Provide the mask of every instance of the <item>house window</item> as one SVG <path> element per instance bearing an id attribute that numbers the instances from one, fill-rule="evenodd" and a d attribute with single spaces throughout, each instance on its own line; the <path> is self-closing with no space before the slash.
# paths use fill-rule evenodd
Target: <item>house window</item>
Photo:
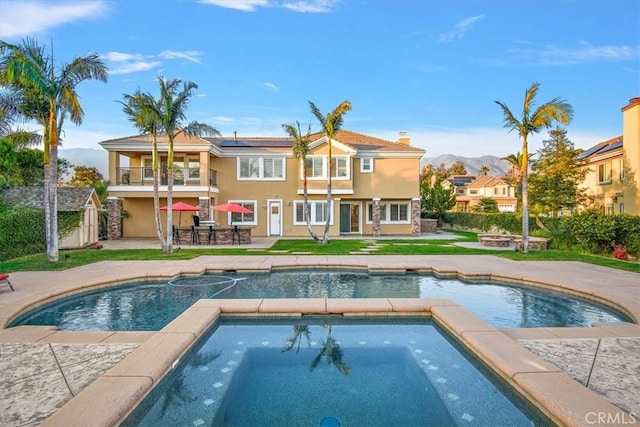
<path id="1" fill-rule="evenodd" d="M 284 179 L 284 158 L 264 158 L 263 161 L 264 168 L 263 177 L 266 179 Z"/>
<path id="2" fill-rule="evenodd" d="M 152 158 L 144 158 L 143 161 L 143 179 L 145 180 L 149 180 L 153 179 L 153 169 Z"/>
<path id="3" fill-rule="evenodd" d="M 476 189 L 469 189 L 469 194 L 472 195 L 476 195 L 478 194 L 478 190 Z"/>
<path id="4" fill-rule="evenodd" d="M 309 201 L 311 218 L 310 219 L 311 224 L 317 225 L 321 225 L 326 223 L 326 219 L 325 210 L 327 205 L 327 201 Z M 294 225 L 305 225 L 306 221 L 304 217 L 304 202 L 298 200 L 294 202 Z M 331 218 L 331 225 L 333 221 Z"/>
<path id="5" fill-rule="evenodd" d="M 397 223 L 409 223 L 410 202 L 391 202 L 389 203 L 380 203 L 380 222 L 388 224 Z M 367 203 L 367 223 L 373 223 L 373 203 Z"/>
<path id="6" fill-rule="evenodd" d="M 619 175 L 620 177 L 620 182 L 622 183 L 624 182 L 625 174 L 625 169 L 624 158 L 621 158 L 620 161 L 620 171 Z"/>
<path id="7" fill-rule="evenodd" d="M 194 158 L 188 158 L 187 157 L 186 162 L 188 168 L 187 177 L 188 175 L 188 180 L 193 181 L 199 181 L 200 177 L 200 163 L 199 158 L 198 158 L 192 157 Z"/>
<path id="8" fill-rule="evenodd" d="M 257 212 L 257 201 L 237 201 L 231 200 L 230 202 L 238 204 L 252 211 L 251 213 L 228 213 L 228 220 L 229 224 L 234 225 L 257 225 L 256 210 Z"/>
<path id="9" fill-rule="evenodd" d="M 174 159 L 174 184 L 179 185 L 184 185 L 184 163 L 181 158 L 177 159 Z"/>
<path id="10" fill-rule="evenodd" d="M 271 158 L 254 157 L 250 158 L 238 158 L 238 180 L 285 180 L 284 169 L 284 158 Z"/>
<path id="11" fill-rule="evenodd" d="M 360 164 L 361 168 L 360 169 L 361 173 L 372 173 L 373 171 L 373 162 L 374 164 L 373 158 L 367 157 L 360 159 Z"/>
<path id="12" fill-rule="evenodd" d="M 332 159 L 333 159 L 331 167 L 331 176 L 334 178 L 348 178 L 349 174 L 348 173 L 348 156 L 333 156 Z"/>
<path id="13" fill-rule="evenodd" d="M 326 176 L 325 169 L 326 157 L 322 156 L 306 156 L 305 171 L 307 178 L 323 178 Z"/>
<path id="14" fill-rule="evenodd" d="M 598 165 L 598 183 L 602 184 L 606 184 L 611 182 L 611 164 L 612 163 L 608 162 L 607 163 L 603 163 Z"/>

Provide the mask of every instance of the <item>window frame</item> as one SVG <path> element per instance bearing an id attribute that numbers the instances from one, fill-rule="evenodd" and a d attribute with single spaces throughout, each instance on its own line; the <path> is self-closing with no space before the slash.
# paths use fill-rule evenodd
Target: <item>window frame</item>
<path id="1" fill-rule="evenodd" d="M 242 226 L 250 225 L 257 226 L 257 217 L 258 207 L 257 200 L 230 200 L 227 202 L 238 204 L 246 207 L 254 211 L 250 214 L 238 213 L 227 212 L 227 223 L 231 226 L 235 225 Z M 251 220 L 245 221 L 244 217 L 252 214 L 253 218 Z M 234 216 L 236 216 L 239 215 L 241 219 L 238 221 L 234 221 Z"/>
<path id="2" fill-rule="evenodd" d="M 236 165 L 237 177 L 237 181 L 286 181 L 286 158 L 279 156 L 248 156 L 244 157 L 238 156 Z M 281 165 L 281 172 L 282 176 L 265 177 L 265 160 L 272 161 L 272 172 L 276 170 L 275 163 L 277 160 Z M 248 167 L 248 176 L 242 176 L 242 162 L 244 161 L 249 162 Z M 257 167 L 257 175 L 252 175 L 256 167 Z M 252 166 L 253 162 L 257 162 L 256 166 Z"/>
<path id="3" fill-rule="evenodd" d="M 380 201 L 380 224 L 388 224 L 392 225 L 399 224 L 411 224 L 411 201 L 393 201 Z M 367 202 L 366 207 L 366 213 L 365 220 L 366 224 L 372 224 L 373 222 L 372 218 L 373 206 L 373 202 Z M 406 219 L 400 219 L 400 206 L 406 206 Z M 394 220 L 392 219 L 394 206 L 397 206 L 398 219 Z"/>
<path id="4" fill-rule="evenodd" d="M 363 173 L 373 173 L 374 171 L 374 158 L 372 157 L 364 157 L 360 158 L 360 172 Z M 368 168 L 365 168 L 365 160 L 369 160 L 369 164 Z"/>
<path id="5" fill-rule="evenodd" d="M 293 224 L 298 226 L 307 224 L 304 218 L 304 200 L 294 200 L 292 206 L 293 204 Z M 307 201 L 311 206 L 311 216 L 310 225 L 322 225 L 326 224 L 326 219 L 324 218 L 317 220 L 317 205 L 323 205 L 323 210 L 327 202 L 326 200 L 320 200 L 316 201 Z M 298 218 L 298 206 L 301 206 L 302 212 L 302 219 Z M 333 211 L 333 201 L 330 208 L 329 213 L 331 215 Z M 330 218 L 330 225 L 333 225 L 333 214 Z"/>
<path id="6" fill-rule="evenodd" d="M 334 168 L 336 175 L 333 174 L 334 171 L 331 171 L 332 175 L 331 176 L 333 180 L 350 180 L 350 160 L 349 156 L 345 155 L 338 155 L 336 156 L 332 156 L 333 162 L 332 160 L 332 165 Z M 344 176 L 337 176 L 338 168 L 338 163 L 339 159 L 340 161 L 344 160 Z"/>
<path id="7" fill-rule="evenodd" d="M 597 180 L 598 184 L 610 184 L 612 181 L 612 173 L 611 162 L 604 162 L 598 164 L 596 174 L 597 172 Z"/>

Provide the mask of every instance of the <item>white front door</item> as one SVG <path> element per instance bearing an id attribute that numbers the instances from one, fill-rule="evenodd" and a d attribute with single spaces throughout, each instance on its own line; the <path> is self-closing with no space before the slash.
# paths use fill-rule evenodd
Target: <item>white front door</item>
<path id="1" fill-rule="evenodd" d="M 269 201 L 268 209 L 269 215 L 269 229 L 268 234 L 271 236 L 281 236 L 281 212 L 282 206 L 281 201 Z"/>

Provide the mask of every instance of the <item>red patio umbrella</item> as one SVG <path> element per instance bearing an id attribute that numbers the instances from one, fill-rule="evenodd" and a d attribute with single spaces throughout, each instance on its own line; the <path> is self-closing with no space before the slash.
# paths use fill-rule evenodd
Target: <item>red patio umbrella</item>
<path id="1" fill-rule="evenodd" d="M 234 203 L 223 203 L 225 204 L 215 205 L 213 208 L 214 210 L 235 213 L 253 213 L 253 211 L 241 205 Z"/>
<path id="2" fill-rule="evenodd" d="M 172 203 L 171 209 L 172 207 L 172 211 L 176 211 L 180 212 L 179 217 L 179 225 L 180 227 L 181 219 L 181 212 L 184 211 L 200 211 L 200 207 L 198 207 L 182 202 L 177 202 L 173 204 Z M 168 206 L 164 206 L 159 209 L 164 211 L 168 210 Z"/>

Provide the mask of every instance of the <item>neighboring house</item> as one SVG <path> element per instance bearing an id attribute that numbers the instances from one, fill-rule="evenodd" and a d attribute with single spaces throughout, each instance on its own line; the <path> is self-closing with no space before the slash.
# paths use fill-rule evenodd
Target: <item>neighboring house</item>
<path id="1" fill-rule="evenodd" d="M 251 227 L 253 236 L 309 236 L 303 214 L 303 173 L 307 176 L 309 200 L 311 204 L 311 221 L 316 232 L 320 233 L 324 230 L 328 172 L 332 174 L 332 199 L 330 237 L 345 234 L 368 235 L 407 235 L 420 233 L 419 161 L 426 151 L 412 146 L 406 133 L 400 133 L 398 140 L 393 142 L 344 130 L 336 131 L 332 144 L 332 171 L 327 170 L 328 141 L 320 132 L 311 136 L 306 166 L 292 155 L 292 139 L 284 137 L 259 137 L 201 138 L 179 135 L 174 142 L 175 180 L 173 190 L 173 200 L 200 206 L 200 221 L 214 221 L 221 225 L 242 225 Z M 108 230 L 108 238 L 156 236 L 153 208 L 153 176 L 151 160 L 151 136 L 141 135 L 100 142 L 101 146 L 109 152 L 109 173 Z M 166 205 L 167 185 L 166 179 L 167 139 L 163 136 L 158 138 L 161 166 L 160 198 L 162 206 Z M 213 205 L 234 201 L 252 210 L 253 214 L 232 214 L 213 210 Z M 191 224 L 190 213 L 182 217 L 182 226 Z M 121 219 L 121 209 L 125 209 L 129 216 Z M 180 219 L 179 213 L 174 213 L 174 225 Z"/>
<path id="2" fill-rule="evenodd" d="M 59 249 L 65 249 L 82 248 L 94 244 L 99 240 L 98 229 L 98 215 L 102 207 L 94 188 L 57 187 L 58 212 L 84 212 L 78 227 L 69 235 L 61 239 L 59 243 Z M 3 191 L 3 196 L 9 206 L 44 209 L 44 187 L 23 186 L 10 188 Z"/>
<path id="3" fill-rule="evenodd" d="M 483 175 L 478 177 L 471 175 L 454 175 L 444 180 L 444 187 L 456 186 L 456 203 L 455 210 L 463 212 L 469 212 L 473 211 L 473 207 L 479 203 L 482 198 L 490 198 L 496 200 L 500 212 L 515 212 L 517 205 L 517 199 L 515 195 L 515 187 L 510 185 L 500 178 L 491 176 Z"/>
<path id="4" fill-rule="evenodd" d="M 580 155 L 580 159 L 585 159 L 589 170 L 581 186 L 596 205 L 602 207 L 606 214 L 619 214 L 626 213 L 640 215 L 640 116 L 640 98 L 636 97 L 630 100 L 629 104 L 622 108 L 623 118 L 623 135 L 600 143 L 586 150 Z"/>

